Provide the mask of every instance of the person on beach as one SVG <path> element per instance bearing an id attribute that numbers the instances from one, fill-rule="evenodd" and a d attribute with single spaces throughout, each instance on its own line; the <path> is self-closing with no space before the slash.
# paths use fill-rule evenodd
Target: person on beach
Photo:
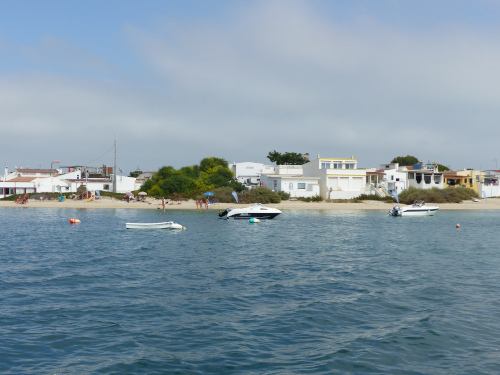
<path id="1" fill-rule="evenodd" d="M 205 207 L 208 212 L 208 208 L 209 200 L 210 199 L 206 198 L 205 203 Z"/>
<path id="2" fill-rule="evenodd" d="M 27 192 L 26 192 L 24 196 L 24 203 L 28 203 L 29 196 Z"/>

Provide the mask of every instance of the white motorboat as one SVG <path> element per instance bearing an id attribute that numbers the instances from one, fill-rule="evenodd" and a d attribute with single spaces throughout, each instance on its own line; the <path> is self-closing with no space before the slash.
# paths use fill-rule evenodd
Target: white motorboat
<path id="1" fill-rule="evenodd" d="M 389 215 L 394 216 L 427 216 L 434 215 L 438 211 L 439 207 L 437 206 L 427 206 L 424 201 L 415 201 L 412 205 L 404 207 L 395 206 L 394 208 L 389 211 Z"/>
<path id="2" fill-rule="evenodd" d="M 228 208 L 224 211 L 219 213 L 219 217 L 227 219 L 248 219 L 252 218 L 261 219 L 272 219 L 281 213 L 281 211 L 275 208 L 267 207 L 260 203 L 256 203 L 244 208 L 237 208 L 235 209 L 231 207 Z"/>
<path id="3" fill-rule="evenodd" d="M 126 223 L 126 229 L 185 229 L 182 225 L 172 222 L 174 221 L 170 221 L 168 222 L 146 223 Z"/>

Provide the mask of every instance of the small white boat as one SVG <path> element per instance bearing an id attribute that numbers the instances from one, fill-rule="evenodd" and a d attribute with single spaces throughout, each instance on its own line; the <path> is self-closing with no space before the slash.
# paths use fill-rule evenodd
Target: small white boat
<path id="1" fill-rule="evenodd" d="M 272 219 L 281 213 L 281 211 L 275 208 L 267 207 L 260 203 L 256 203 L 244 208 L 237 208 L 235 209 L 231 207 L 228 208 L 224 211 L 219 213 L 219 217 L 227 219 L 248 219 L 252 218 L 257 219 Z"/>
<path id="2" fill-rule="evenodd" d="M 439 207 L 437 206 L 427 206 L 424 201 L 416 201 L 410 206 L 402 207 L 396 206 L 388 212 L 390 216 L 427 216 L 434 215 L 438 211 Z"/>
<path id="3" fill-rule="evenodd" d="M 169 222 L 147 223 L 126 223 L 126 229 L 185 229 L 182 225 L 169 221 Z"/>

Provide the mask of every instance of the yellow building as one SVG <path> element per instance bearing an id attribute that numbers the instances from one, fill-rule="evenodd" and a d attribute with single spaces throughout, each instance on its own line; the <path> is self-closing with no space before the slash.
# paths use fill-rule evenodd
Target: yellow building
<path id="1" fill-rule="evenodd" d="M 484 180 L 485 172 L 481 171 L 471 170 L 462 170 L 460 171 L 445 171 L 443 174 L 445 187 L 466 187 L 475 190 L 478 195 L 481 196 L 480 185 Z"/>

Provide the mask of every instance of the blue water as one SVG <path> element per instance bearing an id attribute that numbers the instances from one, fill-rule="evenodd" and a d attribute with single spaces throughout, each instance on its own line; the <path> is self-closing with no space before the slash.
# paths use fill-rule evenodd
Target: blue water
<path id="1" fill-rule="evenodd" d="M 245 221 L 219 220 L 216 212 L 140 210 L 0 209 L 0 374 L 454 374 L 495 374 L 500 370 L 500 251 L 498 243 L 499 211 L 439 212 L 436 216 L 420 218 L 391 217 L 380 211 L 286 211 L 275 220 L 252 224 Z M 172 220 L 186 226 L 187 231 L 126 231 L 125 222 L 146 222 Z M 68 223 L 68 218 L 77 217 L 83 222 L 77 226 Z"/>

